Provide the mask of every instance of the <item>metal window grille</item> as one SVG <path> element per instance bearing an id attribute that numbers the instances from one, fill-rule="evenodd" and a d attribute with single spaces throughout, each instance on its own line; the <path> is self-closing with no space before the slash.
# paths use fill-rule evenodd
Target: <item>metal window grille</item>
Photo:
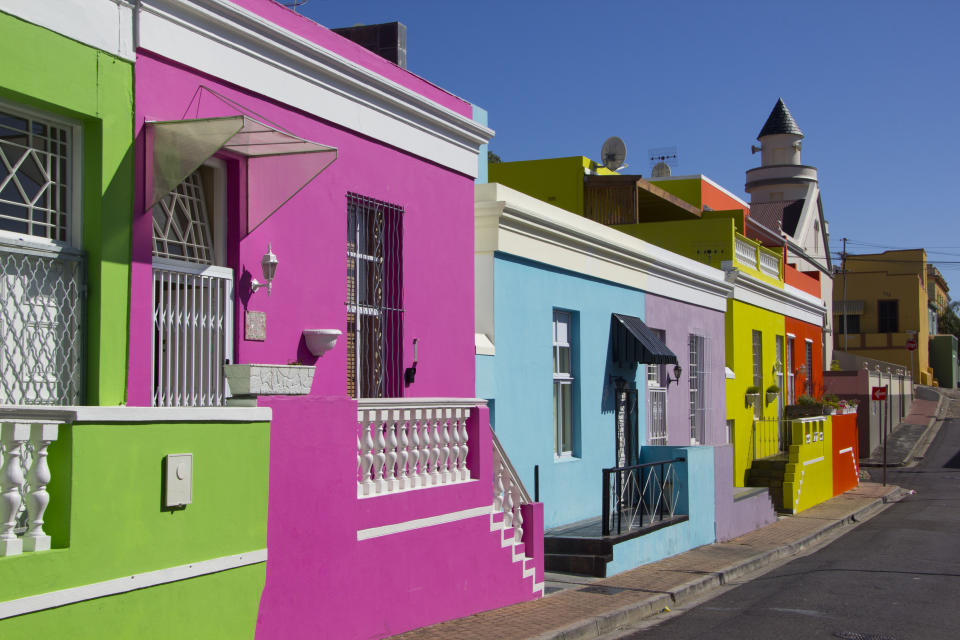
<path id="1" fill-rule="evenodd" d="M 24 243 L 11 244 L 0 243 L 0 334 L 4 337 L 0 354 L 0 404 L 50 404 L 63 405 L 80 404 L 82 398 L 85 262 L 82 252 L 61 247 L 33 248 Z"/>
<path id="2" fill-rule="evenodd" d="M 553 383 L 554 405 L 555 451 L 556 455 L 571 455 L 573 450 L 573 399 L 572 394 L 574 378 L 572 374 L 572 330 L 571 313 L 562 311 L 553 311 Z"/>
<path id="3" fill-rule="evenodd" d="M 403 281 L 402 258 L 403 207 L 353 193 L 347 193 L 347 338 L 348 360 L 347 383 L 349 395 L 353 397 L 401 397 L 403 393 L 402 358 L 403 350 Z"/>
<path id="4" fill-rule="evenodd" d="M 648 396 L 649 411 L 648 432 L 648 444 L 653 445 L 667 445 L 667 413 L 666 390 L 663 386 L 664 374 L 664 366 L 657 364 L 647 364 Z M 665 331 L 657 329 L 650 329 L 661 341 L 665 342 Z M 628 464 L 628 461 L 618 461 L 618 465 Z"/>
<path id="5" fill-rule="evenodd" d="M 222 365 L 232 354 L 233 292 L 233 273 L 231 269 L 212 265 L 215 256 L 207 205 L 207 196 L 203 176 L 199 170 L 189 176 L 153 209 L 154 246 L 153 337 L 152 402 L 154 406 L 219 406 L 225 404 L 226 394 Z"/>
<path id="6" fill-rule="evenodd" d="M 787 339 L 786 358 L 787 384 L 787 400 L 788 404 L 794 404 L 796 399 L 795 388 L 794 355 L 795 339 L 789 335 Z"/>
<path id="7" fill-rule="evenodd" d="M 762 368 L 762 333 L 757 330 L 753 330 L 752 335 L 753 369 L 753 385 L 759 389 L 759 396 L 754 401 L 754 418 L 760 418 L 762 414 L 763 381 Z"/>
<path id="8" fill-rule="evenodd" d="M 191 272 L 178 265 L 163 266 L 154 263 L 154 323 L 153 406 L 219 406 L 225 403 L 225 386 L 221 366 L 232 352 L 232 322 L 233 270 L 220 267 L 202 267 Z"/>
<path id="9" fill-rule="evenodd" d="M 812 341 L 805 341 L 805 360 L 806 364 L 805 381 L 805 393 L 810 396 L 813 396 L 813 362 Z"/>
<path id="10" fill-rule="evenodd" d="M 776 339 L 775 369 L 776 379 L 776 385 L 780 390 L 777 400 L 777 414 L 778 418 L 783 416 L 784 380 L 784 337 L 777 334 Z"/>
<path id="11" fill-rule="evenodd" d="M 199 169 L 189 176 L 153 208 L 153 256 L 161 258 L 176 259 L 194 263 L 213 264 L 213 248 L 206 199 L 206 194 Z"/>
<path id="12" fill-rule="evenodd" d="M 71 167 L 70 159 L 72 141 L 69 129 L 32 117 L 15 115 L 0 109 L 0 229 L 13 232 L 64 242 L 70 239 Z"/>
<path id="13" fill-rule="evenodd" d="M 707 398 L 707 380 L 708 374 L 706 340 L 704 336 L 689 334 L 689 406 L 690 434 L 691 442 L 703 443 L 705 439 L 705 433 Z"/>

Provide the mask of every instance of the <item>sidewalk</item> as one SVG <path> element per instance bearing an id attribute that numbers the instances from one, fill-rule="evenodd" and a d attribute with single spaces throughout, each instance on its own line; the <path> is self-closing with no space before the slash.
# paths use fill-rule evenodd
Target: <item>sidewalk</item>
<path id="1" fill-rule="evenodd" d="M 949 405 L 952 395 L 950 391 L 929 387 L 918 387 L 918 394 L 904 420 L 892 430 L 888 437 L 887 448 L 887 467 L 901 467 L 910 465 L 916 458 L 922 458 L 927 448 L 939 429 L 938 415 L 943 415 L 944 405 Z M 881 445 L 872 452 L 869 458 L 861 459 L 860 467 L 879 467 L 883 465 L 883 449 Z"/>
<path id="2" fill-rule="evenodd" d="M 863 482 L 859 487 L 794 516 L 784 517 L 772 524 L 727 542 L 708 545 L 604 579 L 583 579 L 582 585 L 560 591 L 543 599 L 494 610 L 412 631 L 394 637 L 405 640 L 446 640 L 450 638 L 465 640 L 533 640 L 594 638 L 687 601 L 699 594 L 761 569 L 792 555 L 846 526 L 868 519 L 884 508 L 884 504 L 898 500 L 903 492 L 899 487 Z M 581 579 L 570 575 L 571 583 Z"/>

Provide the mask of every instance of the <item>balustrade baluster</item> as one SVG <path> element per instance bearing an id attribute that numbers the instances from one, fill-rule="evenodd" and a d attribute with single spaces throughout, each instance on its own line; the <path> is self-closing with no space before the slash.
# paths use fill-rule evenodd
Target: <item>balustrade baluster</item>
<path id="1" fill-rule="evenodd" d="M 361 411 L 362 421 L 360 424 L 360 441 L 362 446 L 361 463 L 361 487 L 358 488 L 361 495 L 371 495 L 375 489 L 375 485 L 371 477 L 374 463 L 374 445 L 373 430 L 375 422 L 375 411 Z"/>
<path id="2" fill-rule="evenodd" d="M 431 485 L 431 461 L 432 443 L 431 428 L 433 417 L 433 410 L 429 409 L 422 409 L 422 419 L 420 425 L 420 436 L 422 447 L 420 454 L 420 478 L 421 486 L 426 487 Z"/>
<path id="3" fill-rule="evenodd" d="M 408 453 L 409 441 L 408 433 L 410 422 L 410 411 L 405 409 L 401 413 L 402 416 L 400 421 L 399 428 L 398 465 L 398 487 L 401 491 L 409 487 L 408 481 L 407 468 L 409 461 L 409 451 Z"/>
<path id="4" fill-rule="evenodd" d="M 440 463 L 441 448 L 440 450 L 441 439 L 439 431 L 443 413 L 442 409 L 434 409 L 429 412 L 431 417 L 430 422 L 432 426 L 431 431 L 431 446 L 429 463 L 431 484 L 435 485 L 441 483 Z"/>
<path id="5" fill-rule="evenodd" d="M 22 541 L 14 532 L 18 513 L 22 502 L 21 490 L 24 480 L 21 464 L 22 447 L 30 436 L 30 425 L 25 423 L 13 423 L 7 422 L 0 425 L 0 441 L 3 447 L 3 465 L 0 477 L 0 527 L 0 556 L 8 556 L 20 554 L 23 549 Z"/>
<path id="6" fill-rule="evenodd" d="M 386 458 L 385 450 L 386 444 L 384 429 L 387 416 L 387 412 L 376 411 L 374 421 L 372 425 L 376 432 L 375 439 L 375 449 L 373 474 L 376 493 L 383 493 L 384 487 L 383 475 Z"/>
<path id="7" fill-rule="evenodd" d="M 462 482 L 470 479 L 470 470 L 467 465 L 468 443 L 467 421 L 470 415 L 470 409 L 464 409 L 460 423 L 460 449 L 458 459 L 459 477 Z"/>
<path id="8" fill-rule="evenodd" d="M 418 471 L 418 462 L 420 454 L 419 424 L 422 418 L 422 411 L 418 409 L 408 412 L 409 418 L 409 438 L 410 442 L 408 452 L 409 458 L 408 488 L 414 488 L 418 487 L 420 475 Z"/>
<path id="9" fill-rule="evenodd" d="M 396 467 L 398 458 L 398 447 L 397 428 L 400 414 L 398 410 L 391 410 L 385 413 L 387 417 L 386 432 L 385 465 L 385 470 L 384 474 L 386 491 L 394 491 L 398 488 L 397 471 Z"/>
<path id="10" fill-rule="evenodd" d="M 58 431 L 58 423 L 36 423 L 31 425 L 30 441 L 33 448 L 33 461 L 28 478 L 30 491 L 27 497 L 27 509 L 29 529 L 24 535 L 22 542 L 24 551 L 43 551 L 51 548 L 51 539 L 43 530 L 43 516 L 49 503 L 50 497 L 46 489 L 51 479 L 51 473 L 47 462 L 48 446 L 57 439 Z"/>
<path id="11" fill-rule="evenodd" d="M 522 526 L 523 520 L 521 509 L 522 502 L 519 493 L 519 488 L 515 484 L 513 488 L 517 495 L 514 501 L 514 512 L 513 516 L 514 538 L 516 542 L 520 542 L 522 538 L 523 530 Z"/>
<path id="12" fill-rule="evenodd" d="M 509 473 L 503 473 L 500 475 L 505 476 L 504 491 L 504 502 L 503 506 L 504 522 L 505 527 L 510 528 L 513 523 L 513 511 L 514 507 L 513 488 L 513 480 Z"/>
<path id="13" fill-rule="evenodd" d="M 443 408 L 440 412 L 442 416 L 438 424 L 438 432 L 440 439 L 440 455 L 438 469 L 440 476 L 440 482 L 444 484 L 449 483 L 451 479 L 450 471 L 448 470 L 448 466 L 451 456 L 451 449 L 450 445 L 451 441 L 449 430 L 449 425 L 452 420 L 452 410 Z"/>
<path id="14" fill-rule="evenodd" d="M 460 453 L 460 439 L 459 424 L 463 409 L 455 408 L 450 423 L 449 431 L 450 437 L 450 448 L 449 471 L 451 483 L 460 481 L 459 457 Z"/>
<path id="15" fill-rule="evenodd" d="M 502 476 L 504 465 L 498 452 L 494 451 L 493 470 L 494 475 L 493 490 L 493 505 L 495 514 L 501 512 L 503 507 L 503 496 L 504 488 Z"/>

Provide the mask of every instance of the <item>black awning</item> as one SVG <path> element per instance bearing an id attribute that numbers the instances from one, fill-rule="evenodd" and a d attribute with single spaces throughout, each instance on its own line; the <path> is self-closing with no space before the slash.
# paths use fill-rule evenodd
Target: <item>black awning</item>
<path id="1" fill-rule="evenodd" d="M 677 357 L 655 333 L 640 319 L 632 316 L 614 313 L 611 320 L 612 348 L 612 353 L 614 360 L 621 363 L 658 364 L 678 364 Z"/>

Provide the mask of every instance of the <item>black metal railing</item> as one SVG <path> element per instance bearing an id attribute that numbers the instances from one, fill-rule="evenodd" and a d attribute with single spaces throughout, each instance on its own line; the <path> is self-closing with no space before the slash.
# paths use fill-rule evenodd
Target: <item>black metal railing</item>
<path id="1" fill-rule="evenodd" d="M 679 496 L 679 487 L 676 464 L 686 460 L 682 456 L 672 459 L 620 467 L 602 469 L 602 534 L 607 537 L 615 527 L 616 534 L 648 526 L 674 516 Z"/>

